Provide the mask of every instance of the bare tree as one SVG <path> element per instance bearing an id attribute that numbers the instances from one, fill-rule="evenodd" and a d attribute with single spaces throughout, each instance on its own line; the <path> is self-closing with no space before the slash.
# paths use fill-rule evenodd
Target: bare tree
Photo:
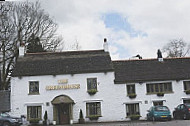
<path id="1" fill-rule="evenodd" d="M 172 40 L 163 47 L 163 52 L 167 54 L 167 57 L 184 57 L 188 54 L 190 49 L 190 45 L 189 45 L 185 42 L 184 41 L 184 40 L 180 38 L 181 39 L 174 39 Z"/>
<path id="2" fill-rule="evenodd" d="M 13 63 L 14 65 L 14 60 L 17 54 L 17 52 L 15 48 L 16 46 L 14 42 L 14 37 L 13 37 L 15 32 L 14 25 L 12 21 L 9 17 L 9 11 L 11 10 L 12 6 L 12 4 L 10 3 L 0 3 L 0 62 L 1 82 L 0 89 L 2 90 L 8 89 L 9 81 L 10 83 L 10 78 L 9 74 L 12 69 Z"/>
<path id="3" fill-rule="evenodd" d="M 76 39 L 74 43 L 71 45 L 71 49 L 74 50 L 80 50 L 81 49 L 81 45 L 80 47 L 78 40 Z"/>
<path id="4" fill-rule="evenodd" d="M 49 51 L 55 51 L 56 49 L 59 45 L 62 40 L 61 36 L 56 36 L 57 25 L 43 9 L 41 9 L 40 4 L 39 2 L 32 3 L 27 1 L 28 2 L 15 2 L 17 3 L 10 2 L 6 2 L 0 3 L 0 62 L 1 78 L 0 89 L 2 90 L 6 90 L 9 88 L 10 78 L 10 74 L 12 70 L 14 67 L 18 54 L 18 49 L 19 45 L 24 43 L 26 46 L 30 40 L 32 35 L 33 35 L 39 38 L 41 43 L 44 50 Z"/>

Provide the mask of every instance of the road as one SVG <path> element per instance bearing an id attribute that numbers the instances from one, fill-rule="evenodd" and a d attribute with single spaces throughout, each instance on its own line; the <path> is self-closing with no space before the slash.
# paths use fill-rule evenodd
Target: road
<path id="1" fill-rule="evenodd" d="M 163 121 L 149 122 L 145 121 L 131 122 L 121 122 L 105 123 L 96 123 L 85 124 L 81 124 L 65 125 L 62 126 L 190 126 L 190 120 L 173 120 L 171 121 Z"/>

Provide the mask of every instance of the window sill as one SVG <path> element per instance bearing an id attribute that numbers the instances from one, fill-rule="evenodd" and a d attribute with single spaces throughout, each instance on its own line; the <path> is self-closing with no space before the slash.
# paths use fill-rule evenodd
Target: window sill
<path id="1" fill-rule="evenodd" d="M 137 94 L 136 96 L 136 93 L 132 93 L 134 94 L 128 94 L 127 96 L 132 99 L 132 98 L 136 98 Z"/>
<path id="2" fill-rule="evenodd" d="M 40 95 L 40 93 L 30 93 L 27 95 Z"/>
<path id="3" fill-rule="evenodd" d="M 95 93 L 98 92 L 97 89 L 93 89 L 86 91 L 91 95 L 97 94 Z"/>
<path id="4" fill-rule="evenodd" d="M 186 90 L 184 91 L 186 94 L 190 94 L 190 90 Z"/>
<path id="5" fill-rule="evenodd" d="M 146 95 L 156 95 L 160 92 L 156 92 L 154 93 L 146 93 Z M 171 92 L 162 92 L 165 94 L 170 94 L 175 93 L 173 91 Z"/>
<path id="6" fill-rule="evenodd" d="M 91 116 L 86 116 L 86 118 L 89 118 L 91 120 L 96 120 L 100 117 L 103 117 L 100 115 L 89 115 Z"/>

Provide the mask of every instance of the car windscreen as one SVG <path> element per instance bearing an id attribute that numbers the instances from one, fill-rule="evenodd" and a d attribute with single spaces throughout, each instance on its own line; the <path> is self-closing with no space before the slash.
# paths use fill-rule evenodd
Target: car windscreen
<path id="1" fill-rule="evenodd" d="M 190 108 L 190 104 L 186 104 L 187 107 Z"/>
<path id="2" fill-rule="evenodd" d="M 6 113 L 1 113 L 0 116 L 5 117 L 10 117 L 10 115 Z"/>
<path id="3" fill-rule="evenodd" d="M 165 106 L 157 106 L 156 108 L 155 106 L 155 111 L 169 111 L 169 109 Z"/>

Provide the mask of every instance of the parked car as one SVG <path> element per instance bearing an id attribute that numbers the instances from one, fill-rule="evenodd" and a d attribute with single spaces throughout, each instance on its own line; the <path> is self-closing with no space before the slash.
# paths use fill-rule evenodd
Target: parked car
<path id="1" fill-rule="evenodd" d="M 173 112 L 173 118 L 176 119 L 190 119 L 190 104 L 181 104 L 177 106 Z"/>
<path id="2" fill-rule="evenodd" d="M 3 126 L 19 126 L 23 123 L 22 122 L 21 118 L 17 117 L 13 117 L 11 116 L 7 113 L 0 113 L 0 125 Z"/>
<path id="3" fill-rule="evenodd" d="M 166 106 L 152 106 L 148 111 L 147 116 L 147 120 L 153 120 L 151 121 L 160 120 L 171 120 L 171 113 L 168 107 Z"/>

